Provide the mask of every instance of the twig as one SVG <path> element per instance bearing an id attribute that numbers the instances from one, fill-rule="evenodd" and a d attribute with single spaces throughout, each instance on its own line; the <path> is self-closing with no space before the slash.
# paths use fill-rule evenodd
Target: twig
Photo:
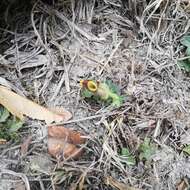
<path id="1" fill-rule="evenodd" d="M 64 122 L 57 123 L 53 124 L 50 124 L 54 126 L 55 125 L 68 124 L 82 122 L 87 120 L 91 120 L 102 117 L 103 116 L 107 117 L 110 116 L 118 114 L 121 114 L 121 112 L 111 112 L 113 113 L 109 113 L 104 115 L 105 114 L 100 114 L 96 115 L 83 118 L 72 120 Z"/>
<path id="2" fill-rule="evenodd" d="M 119 41 L 119 42 L 113 50 L 112 52 L 105 63 L 104 64 L 101 70 L 99 71 L 98 75 L 101 75 L 104 70 L 108 64 L 111 60 L 118 49 L 120 45 L 123 41 L 123 39 Z"/>
<path id="3" fill-rule="evenodd" d="M 0 169 L 0 173 L 8 174 L 11 175 L 21 178 L 25 184 L 26 190 L 30 190 L 30 187 L 28 179 L 29 178 L 25 177 L 27 176 L 22 173 L 17 173 L 13 171 L 6 169 Z"/>

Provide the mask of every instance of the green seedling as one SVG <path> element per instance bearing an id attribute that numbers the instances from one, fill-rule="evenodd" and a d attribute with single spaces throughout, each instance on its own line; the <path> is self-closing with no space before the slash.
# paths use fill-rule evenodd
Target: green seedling
<path id="1" fill-rule="evenodd" d="M 114 107 L 118 107 L 122 105 L 124 99 L 120 94 L 117 86 L 113 84 L 110 80 L 104 82 L 100 82 L 89 80 L 81 80 L 80 83 L 82 88 L 81 93 L 82 97 L 89 98 L 93 99 L 99 102 L 100 101 L 110 104 Z"/>
<path id="2" fill-rule="evenodd" d="M 177 61 L 178 64 L 181 68 L 187 72 L 190 72 L 190 36 L 185 36 L 181 39 L 180 43 L 186 48 L 185 55 L 184 59 L 181 59 Z M 188 58 L 185 58 L 186 57 Z"/>
<path id="3" fill-rule="evenodd" d="M 188 145 L 183 148 L 183 152 L 188 153 L 186 154 L 190 155 L 190 145 Z"/>
<path id="4" fill-rule="evenodd" d="M 23 122 L 22 122 L 18 119 L 11 115 L 10 114 L 7 109 L 6 109 L 2 106 L 0 106 L 0 139 L 3 139 L 7 141 L 12 140 L 18 140 L 19 134 L 18 135 L 18 130 L 23 126 Z"/>
<path id="5" fill-rule="evenodd" d="M 151 144 L 150 139 L 151 138 L 145 138 L 143 143 L 141 144 L 139 148 L 140 154 L 139 156 L 140 160 L 145 160 L 147 161 L 151 159 L 152 155 L 154 155 L 156 151 L 156 149 L 155 145 Z"/>
<path id="6" fill-rule="evenodd" d="M 125 159 L 127 164 L 130 165 L 134 166 L 136 163 L 135 157 L 130 154 L 132 153 L 130 153 L 128 148 L 122 148 L 121 151 L 121 156 Z"/>

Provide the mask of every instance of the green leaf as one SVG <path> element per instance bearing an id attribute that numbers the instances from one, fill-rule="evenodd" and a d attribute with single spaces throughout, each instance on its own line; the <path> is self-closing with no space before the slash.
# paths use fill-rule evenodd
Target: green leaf
<path id="1" fill-rule="evenodd" d="M 153 144 L 150 143 L 150 138 L 145 138 L 143 143 L 141 144 L 139 148 L 140 154 L 139 159 L 140 157 L 140 160 L 146 159 L 144 160 L 150 160 L 152 155 L 155 154 L 156 148 Z"/>
<path id="2" fill-rule="evenodd" d="M 23 125 L 23 122 L 17 119 L 12 119 L 14 120 L 9 120 L 9 122 L 7 123 L 9 130 L 10 133 L 14 133 L 18 131 Z"/>
<path id="3" fill-rule="evenodd" d="M 190 56 L 190 47 L 186 49 L 186 55 L 189 56 Z"/>
<path id="4" fill-rule="evenodd" d="M 190 155 L 190 145 L 187 145 L 187 146 L 183 148 L 183 152 L 188 153 L 186 154 Z"/>
<path id="5" fill-rule="evenodd" d="M 88 90 L 85 88 L 86 89 L 82 89 L 81 94 L 81 96 L 85 98 L 89 98 L 93 96 L 93 93 Z"/>
<path id="6" fill-rule="evenodd" d="M 129 150 L 127 149 L 129 148 L 122 148 L 121 153 L 122 156 L 129 156 L 130 154 Z"/>
<path id="7" fill-rule="evenodd" d="M 190 48 L 190 36 L 185 36 L 180 40 L 182 41 L 180 41 L 182 45 L 187 46 L 185 47 Z"/>
<path id="8" fill-rule="evenodd" d="M 126 161 L 128 165 L 135 165 L 136 163 L 135 157 L 132 156 L 129 151 L 128 148 L 122 148 L 121 150 L 121 154 L 124 158 L 125 156 Z"/>
<path id="9" fill-rule="evenodd" d="M 114 84 L 111 80 L 106 80 L 105 82 L 108 86 L 111 92 L 114 93 L 119 94 L 119 90 L 118 86 Z"/>
<path id="10" fill-rule="evenodd" d="M 187 59 L 183 60 L 178 61 L 180 60 L 177 61 L 177 62 L 181 69 L 185 70 L 186 72 L 190 72 L 190 61 Z"/>
<path id="11" fill-rule="evenodd" d="M 1 106 L 0 109 L 0 123 L 5 122 L 8 118 L 10 114 L 9 113 L 7 109 Z"/>
<path id="12" fill-rule="evenodd" d="M 105 83 L 109 88 L 109 97 L 110 97 L 112 101 L 111 102 L 112 106 L 117 107 L 121 106 L 124 100 L 125 99 L 121 96 L 120 95 L 119 89 L 118 86 L 117 86 L 110 80 L 106 80 Z"/>

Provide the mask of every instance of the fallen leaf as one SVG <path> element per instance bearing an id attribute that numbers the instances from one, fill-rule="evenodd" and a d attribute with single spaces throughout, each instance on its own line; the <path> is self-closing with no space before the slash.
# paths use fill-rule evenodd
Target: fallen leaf
<path id="1" fill-rule="evenodd" d="M 26 154 L 28 151 L 28 149 L 32 139 L 32 136 L 28 136 L 26 140 L 25 138 L 25 140 L 21 145 L 21 155 L 26 155 Z"/>
<path id="2" fill-rule="evenodd" d="M 107 177 L 106 179 L 105 177 L 105 182 L 106 184 L 111 186 L 112 188 L 120 190 L 141 190 L 138 188 L 132 187 L 126 184 L 120 182 L 116 180 L 111 177 Z"/>
<path id="3" fill-rule="evenodd" d="M 34 102 L 23 97 L 13 92 L 5 87 L 1 86 L 0 87 L 0 104 L 2 104 L 5 108 L 14 115 L 22 120 L 24 119 L 24 115 L 25 115 L 33 119 L 44 120 L 45 120 L 46 123 L 49 124 L 53 122 L 57 122 L 66 121 L 71 118 L 71 113 L 67 111 L 63 111 L 62 113 L 58 113 L 56 110 L 55 112 L 48 109 L 39 105 Z"/>
<path id="4" fill-rule="evenodd" d="M 79 132 L 66 128 L 62 126 L 49 126 L 48 129 L 48 136 L 50 137 L 61 138 L 65 139 L 68 143 L 75 144 L 81 144 L 85 143 L 86 139 L 82 137 L 83 135 Z"/>
<path id="5" fill-rule="evenodd" d="M 77 148 L 74 144 L 71 144 L 65 141 L 67 140 L 63 138 L 62 139 L 60 138 L 57 139 L 52 137 L 49 137 L 48 140 L 48 151 L 51 156 L 52 154 L 52 156 L 57 158 L 59 156 L 67 158 L 69 157 L 72 158 L 76 158 L 80 157 L 83 151 L 81 148 Z"/>

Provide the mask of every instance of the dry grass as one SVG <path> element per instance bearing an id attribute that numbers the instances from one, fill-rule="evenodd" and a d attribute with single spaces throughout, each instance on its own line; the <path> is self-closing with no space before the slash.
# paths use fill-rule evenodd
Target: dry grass
<path id="1" fill-rule="evenodd" d="M 58 0 L 51 5 L 38 1 L 23 4 L 11 2 L 1 16 L 2 27 L 0 28 L 1 40 L 0 84 L 10 86 L 18 93 L 26 96 L 41 104 L 48 106 L 63 106 L 73 113 L 73 120 L 69 121 L 65 126 L 81 130 L 89 136 L 88 142 L 85 146 L 85 155 L 78 160 L 65 160 L 61 162 L 54 160 L 47 154 L 46 145 L 46 132 L 43 123 L 28 120 L 21 131 L 22 142 L 27 135 L 32 135 L 32 142 L 28 154 L 22 157 L 20 151 L 20 143 L 13 143 L 0 147 L 0 189 L 9 189 L 18 184 L 28 190 L 44 189 L 114 189 L 113 185 L 104 180 L 111 177 L 121 183 L 128 184 L 126 188 L 153 189 L 175 189 L 180 180 L 190 178 L 190 159 L 183 154 L 182 149 L 185 144 L 189 144 L 189 136 L 190 82 L 188 74 L 182 72 L 175 62 L 181 53 L 179 39 L 185 34 L 189 32 L 189 17 L 190 11 L 188 3 L 184 1 L 170 0 L 133 1 L 128 0 L 124 7 L 119 0 L 84 0 L 62 1 Z M 83 100 L 80 96 L 78 81 L 83 78 L 90 78 L 99 80 L 110 79 L 119 86 L 126 99 L 124 105 L 115 110 L 97 105 L 93 105 Z M 148 164 L 138 159 L 138 147 L 146 137 L 150 137 L 157 149 L 152 161 Z M 123 147 L 128 147 L 137 160 L 137 164 L 130 167 L 119 153 Z"/>

